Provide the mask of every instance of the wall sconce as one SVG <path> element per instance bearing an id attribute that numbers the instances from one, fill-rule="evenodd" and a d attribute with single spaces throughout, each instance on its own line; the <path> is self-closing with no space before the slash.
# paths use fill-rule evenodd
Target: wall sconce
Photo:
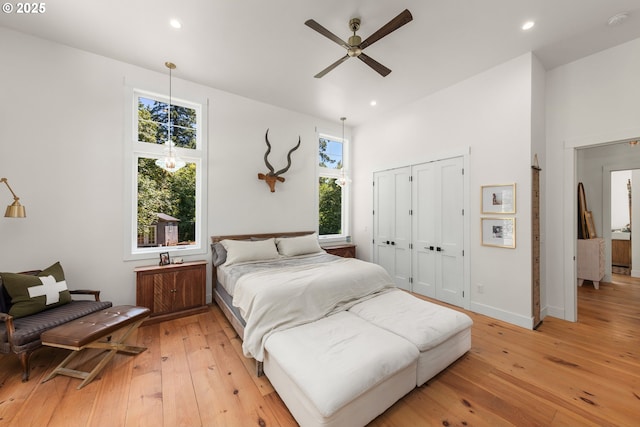
<path id="1" fill-rule="evenodd" d="M 19 199 L 8 184 L 7 178 L 0 178 L 0 182 L 4 182 L 9 190 L 12 194 L 14 198 L 14 202 L 8 206 L 5 213 L 5 217 L 12 218 L 22 218 L 26 217 L 25 207 L 19 203 Z"/>

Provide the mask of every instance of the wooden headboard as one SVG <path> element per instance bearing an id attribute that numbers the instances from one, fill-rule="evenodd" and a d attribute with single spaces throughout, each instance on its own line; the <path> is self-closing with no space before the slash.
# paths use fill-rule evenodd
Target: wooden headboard
<path id="1" fill-rule="evenodd" d="M 316 231 L 301 231 L 299 232 L 285 232 L 271 233 L 255 234 L 229 235 L 211 236 L 211 243 L 216 243 L 222 240 L 228 239 L 233 240 L 247 240 L 252 238 L 265 239 L 279 237 L 293 237 L 311 234 Z"/>

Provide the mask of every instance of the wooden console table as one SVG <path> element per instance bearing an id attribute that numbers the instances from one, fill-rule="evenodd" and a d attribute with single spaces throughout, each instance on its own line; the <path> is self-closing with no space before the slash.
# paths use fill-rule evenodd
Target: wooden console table
<path id="1" fill-rule="evenodd" d="M 206 298 L 206 269 L 207 261 L 202 260 L 162 266 L 147 266 L 135 268 L 136 278 L 136 305 L 149 308 L 151 312 L 150 318 L 144 324 L 154 323 L 175 318 L 207 311 Z"/>

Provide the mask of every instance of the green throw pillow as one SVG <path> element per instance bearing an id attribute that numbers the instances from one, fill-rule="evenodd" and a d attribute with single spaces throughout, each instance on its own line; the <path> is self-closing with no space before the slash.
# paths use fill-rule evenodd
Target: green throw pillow
<path id="1" fill-rule="evenodd" d="M 59 262 L 58 262 L 35 275 L 12 273 L 0 273 L 2 280 L 4 286 L 11 298 L 12 306 L 9 311 L 9 314 L 17 318 L 26 316 L 37 313 L 46 309 L 65 304 L 71 302 L 71 295 L 67 287 L 63 270 Z"/>

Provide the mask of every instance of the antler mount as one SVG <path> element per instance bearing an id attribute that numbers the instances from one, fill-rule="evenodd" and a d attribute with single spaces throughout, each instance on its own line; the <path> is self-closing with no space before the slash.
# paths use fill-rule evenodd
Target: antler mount
<path id="1" fill-rule="evenodd" d="M 269 170 L 269 172 L 265 174 L 261 173 L 258 173 L 258 179 L 263 180 L 268 184 L 271 192 L 275 192 L 275 188 L 276 182 L 284 182 L 286 178 L 280 176 L 288 171 L 291 165 L 291 156 L 292 152 L 296 150 L 300 147 L 301 143 L 300 136 L 297 144 L 288 152 L 287 157 L 287 166 L 281 169 L 276 172 L 273 167 L 268 160 L 268 157 L 271 151 L 271 145 L 268 139 L 268 133 L 269 129 L 267 129 L 265 136 L 265 140 L 267 147 L 264 157 L 265 164 Z"/>

